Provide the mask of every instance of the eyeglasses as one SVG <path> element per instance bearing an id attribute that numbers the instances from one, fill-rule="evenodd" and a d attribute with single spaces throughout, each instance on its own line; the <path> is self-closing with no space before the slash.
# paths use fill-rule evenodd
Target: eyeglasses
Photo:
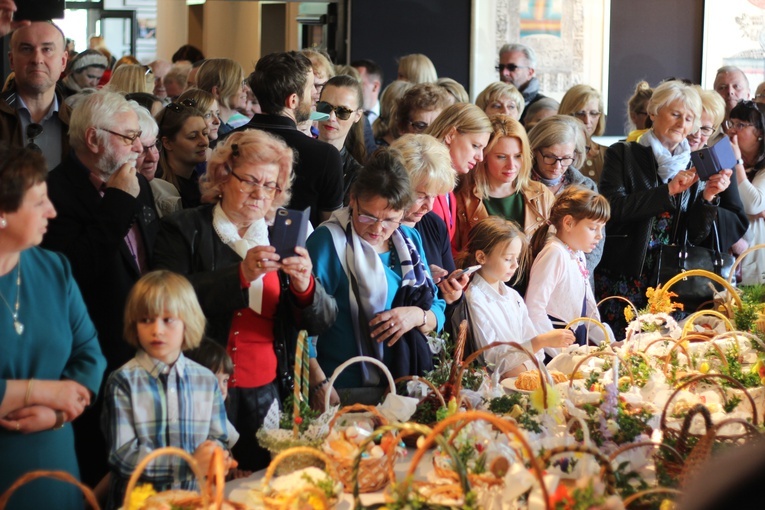
<path id="1" fill-rule="evenodd" d="M 730 130 L 732 129 L 737 131 L 742 130 L 747 127 L 750 127 L 754 125 L 753 123 L 743 122 L 737 121 L 725 120 L 724 123 L 726 130 Z"/>
<path id="2" fill-rule="evenodd" d="M 337 118 L 341 120 L 348 120 L 351 115 L 355 111 L 342 106 L 335 106 L 325 101 L 320 101 L 316 103 L 316 111 L 322 113 L 329 115 L 334 111 Z"/>
<path id="3" fill-rule="evenodd" d="M 558 163 L 560 163 L 562 167 L 566 167 L 570 166 L 573 162 L 574 158 L 569 156 L 565 157 L 558 157 L 554 155 L 545 154 L 540 151 L 540 153 L 545 164 L 551 165 L 555 165 Z"/>
<path id="4" fill-rule="evenodd" d="M 429 124 L 425 122 L 421 121 L 414 121 L 408 120 L 407 123 L 412 126 L 412 129 L 417 133 L 422 133 L 428 128 Z"/>
<path id="5" fill-rule="evenodd" d="M 154 142 L 147 146 L 142 144 L 142 152 L 143 154 L 147 154 L 153 149 L 158 151 L 160 147 L 161 141 L 158 139 L 154 141 Z"/>
<path id="6" fill-rule="evenodd" d="M 512 64 L 500 64 L 495 67 L 495 69 L 501 73 L 506 69 L 511 72 L 513 72 L 517 70 L 518 69 L 527 69 L 531 66 L 519 66 L 515 64 L 511 63 Z"/>
<path id="7" fill-rule="evenodd" d="M 578 111 L 573 114 L 574 117 L 581 119 L 587 118 L 589 116 L 594 118 L 598 118 L 603 113 L 599 111 Z"/>
<path id="8" fill-rule="evenodd" d="M 241 182 L 241 186 L 240 190 L 245 193 L 252 194 L 255 190 L 259 190 L 266 197 L 270 199 L 274 198 L 278 194 L 282 191 L 276 184 L 261 184 L 253 180 L 245 179 L 238 175 L 231 168 L 230 173 Z"/>
<path id="9" fill-rule="evenodd" d="M 136 132 L 132 135 L 127 135 L 123 134 L 103 128 L 96 128 L 103 131 L 104 131 L 121 138 L 125 141 L 125 146 L 130 146 L 134 144 L 135 140 L 141 137 L 142 133 L 140 130 Z"/>
<path id="10" fill-rule="evenodd" d="M 702 135 L 706 136 L 710 136 L 714 133 L 715 129 L 714 127 L 708 126 L 700 126 L 699 131 Z"/>
<path id="11" fill-rule="evenodd" d="M 425 203 L 426 202 L 432 201 L 436 199 L 437 195 L 431 195 L 424 193 L 420 192 L 416 192 L 416 203 L 421 204 Z"/>
<path id="12" fill-rule="evenodd" d="M 384 229 L 397 229 L 401 222 L 396 220 L 388 219 L 380 219 L 373 216 L 362 214 L 357 212 L 357 216 L 358 220 L 361 224 L 371 225 L 375 224 L 379 222 Z"/>
<path id="13" fill-rule="evenodd" d="M 42 153 L 42 149 L 35 143 L 35 139 L 41 135 L 44 131 L 43 126 L 37 123 L 30 123 L 26 129 L 26 137 L 29 139 L 27 147 L 28 148 L 37 152 Z"/>

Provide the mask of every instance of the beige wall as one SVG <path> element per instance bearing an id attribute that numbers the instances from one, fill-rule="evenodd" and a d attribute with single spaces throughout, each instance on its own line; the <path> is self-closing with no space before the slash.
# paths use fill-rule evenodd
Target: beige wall
<path id="1" fill-rule="evenodd" d="M 157 22 L 158 26 L 157 35 L 157 50 L 156 55 L 158 59 L 164 59 L 169 61 L 174 52 L 183 45 L 188 43 L 188 9 L 184 0 L 166 0 L 157 2 Z"/>
<path id="2" fill-rule="evenodd" d="M 246 75 L 253 70 L 254 63 L 260 56 L 260 3 L 222 0 L 207 0 L 204 5 L 203 52 L 207 58 L 229 58 L 241 63 Z"/>

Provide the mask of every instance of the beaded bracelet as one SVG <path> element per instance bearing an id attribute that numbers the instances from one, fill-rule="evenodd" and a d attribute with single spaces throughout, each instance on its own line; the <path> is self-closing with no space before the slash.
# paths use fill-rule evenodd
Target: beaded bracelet
<path id="1" fill-rule="evenodd" d="M 311 392 L 315 392 L 322 388 L 323 386 L 329 382 L 329 378 L 325 378 L 324 380 L 314 385 L 310 388 Z"/>

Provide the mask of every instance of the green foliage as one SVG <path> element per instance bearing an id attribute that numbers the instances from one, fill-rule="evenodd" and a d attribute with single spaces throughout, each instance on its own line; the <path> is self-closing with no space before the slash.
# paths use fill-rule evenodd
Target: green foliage
<path id="1" fill-rule="evenodd" d="M 324 494 L 327 499 L 332 499 L 335 495 L 335 483 L 332 478 L 328 476 L 321 480 L 314 480 L 311 476 L 306 473 L 303 473 L 301 478 L 320 489 Z"/>
<path id="2" fill-rule="evenodd" d="M 311 424 L 321 413 L 318 411 L 312 410 L 308 402 L 300 400 L 299 405 L 299 412 L 301 420 L 298 426 L 299 433 L 305 432 Z M 294 420 L 293 412 L 294 410 L 294 402 L 293 395 L 289 395 L 285 400 L 283 404 L 283 409 L 280 415 L 280 428 L 289 430 L 293 428 Z"/>

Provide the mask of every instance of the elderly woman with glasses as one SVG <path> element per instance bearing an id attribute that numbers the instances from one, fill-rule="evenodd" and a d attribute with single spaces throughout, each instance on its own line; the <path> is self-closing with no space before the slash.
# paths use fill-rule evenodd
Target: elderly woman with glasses
<path id="1" fill-rule="evenodd" d="M 726 121 L 727 132 L 734 148 L 734 153 L 738 160 L 734 172 L 744 208 L 750 223 L 744 238 L 749 246 L 765 243 L 765 140 L 765 105 L 749 101 L 741 101 L 731 110 L 730 120 Z M 750 285 L 765 283 L 765 251 L 757 250 L 745 257 L 741 264 L 742 276 L 741 284 Z"/>
<path id="2" fill-rule="evenodd" d="M 399 135 L 410 133 L 424 133 L 429 126 L 450 103 L 449 95 L 443 88 L 433 83 L 423 83 L 414 86 L 407 90 L 399 100 L 396 109 L 396 121 Z"/>
<path id="3" fill-rule="evenodd" d="M 259 470 L 269 463 L 269 454 L 256 443 L 255 435 L 271 405 L 291 393 L 295 346 L 298 329 L 305 329 L 311 334 L 317 334 L 334 322 L 336 311 L 334 304 L 311 274 L 312 261 L 303 247 L 295 247 L 296 256 L 281 259 L 270 242 L 269 221 L 273 219 L 276 209 L 289 201 L 293 172 L 293 153 L 281 139 L 260 130 L 246 130 L 232 134 L 214 150 L 202 183 L 204 205 L 163 218 L 154 249 L 155 266 L 186 275 L 195 289 L 208 322 L 207 335 L 227 348 L 235 368 L 229 382 L 228 410 L 230 420 L 241 435 L 232 452 L 244 470 Z"/>
<path id="4" fill-rule="evenodd" d="M 585 159 L 580 168 L 581 173 L 590 178 L 595 182 L 599 182 L 603 167 L 605 154 L 607 147 L 600 146 L 592 140 L 592 136 L 601 136 L 605 131 L 606 118 L 604 113 L 602 97 L 599 91 L 588 85 L 579 84 L 572 87 L 568 90 L 562 99 L 558 110 L 558 114 L 574 116 L 584 124 L 587 134 Z"/>
<path id="5" fill-rule="evenodd" d="M 691 151 L 698 150 L 706 146 L 710 137 L 719 130 L 725 117 L 725 102 L 720 94 L 713 90 L 704 90 L 700 86 L 694 85 L 701 99 L 702 105 L 702 111 L 699 128 L 687 137 Z"/>
<path id="6" fill-rule="evenodd" d="M 319 336 L 316 346 L 318 363 L 326 374 L 330 374 L 345 361 L 359 355 L 371 356 L 385 363 L 394 377 L 409 375 L 422 375 L 433 368 L 433 355 L 425 335 L 443 327 L 445 302 L 437 297 L 420 236 L 416 230 L 402 224 L 405 212 L 412 207 L 414 200 L 410 179 L 400 153 L 389 147 L 375 152 L 359 172 L 351 188 L 350 206 L 337 211 L 308 238 L 307 247 L 312 259 L 316 277 L 334 298 L 338 308 L 337 320 L 331 328 Z M 346 403 L 357 402 L 372 404 L 377 403 L 387 387 L 387 380 L 373 364 L 354 364 L 345 369 L 336 381 L 335 387 Z"/>
<path id="7" fill-rule="evenodd" d="M 702 183 L 690 165 L 690 147 L 686 137 L 699 126 L 702 112 L 702 103 L 696 88 L 674 80 L 662 83 L 654 91 L 647 107 L 653 126 L 636 142 L 621 142 L 609 147 L 599 190 L 610 202 L 611 212 L 603 255 L 595 277 L 597 297 L 619 295 L 628 298 L 640 309 L 646 305 L 645 292 L 657 268 L 662 245 L 674 243 L 674 232 L 687 232 L 690 244 L 713 248 L 718 236 L 720 248 L 725 252 L 742 237 L 748 224 L 736 184 L 731 185 L 731 170 L 723 170 Z M 611 325 L 617 336 L 623 334 L 625 324 L 622 306 L 613 301 L 604 305 L 602 315 Z"/>

